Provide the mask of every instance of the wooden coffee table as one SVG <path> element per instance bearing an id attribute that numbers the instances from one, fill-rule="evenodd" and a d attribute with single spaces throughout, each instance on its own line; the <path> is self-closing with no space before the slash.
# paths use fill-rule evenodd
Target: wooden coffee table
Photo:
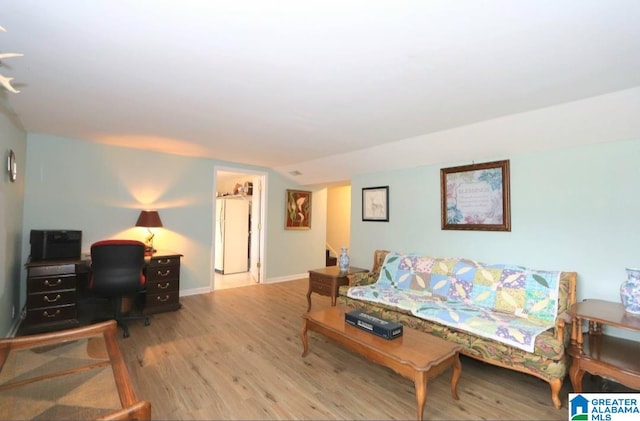
<path id="1" fill-rule="evenodd" d="M 303 314 L 303 322 L 301 333 L 303 348 L 303 358 L 308 352 L 308 329 L 317 332 L 374 362 L 391 369 L 397 373 L 414 381 L 416 394 L 417 408 L 417 419 L 422 421 L 427 391 L 427 381 L 450 367 L 453 368 L 451 384 L 451 392 L 455 400 L 459 399 L 457 392 L 457 384 L 461 374 L 461 363 L 459 357 L 460 346 L 426 333 L 403 326 L 403 336 L 392 340 L 387 340 L 345 323 L 345 315 L 350 309 L 342 307 L 331 307 L 323 310 Z"/>

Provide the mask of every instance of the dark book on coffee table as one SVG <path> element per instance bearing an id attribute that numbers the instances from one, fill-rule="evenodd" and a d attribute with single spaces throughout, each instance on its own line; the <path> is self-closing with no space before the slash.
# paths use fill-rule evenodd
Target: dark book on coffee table
<path id="1" fill-rule="evenodd" d="M 373 334 L 389 340 L 402 336 L 403 332 L 403 327 L 401 324 L 394 322 L 385 320 L 373 315 L 364 312 L 360 310 L 356 310 L 345 313 L 345 319 L 346 323 Z"/>

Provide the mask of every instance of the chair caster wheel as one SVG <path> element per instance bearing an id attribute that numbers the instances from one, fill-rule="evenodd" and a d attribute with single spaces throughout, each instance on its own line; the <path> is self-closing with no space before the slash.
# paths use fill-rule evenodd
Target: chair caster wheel
<path id="1" fill-rule="evenodd" d="M 123 337 L 126 338 L 128 338 L 130 335 L 128 331 L 129 330 L 125 330 L 123 333 Z"/>
<path id="2" fill-rule="evenodd" d="M 149 319 L 145 319 L 144 324 L 145 326 L 149 326 L 150 325 L 150 321 Z"/>

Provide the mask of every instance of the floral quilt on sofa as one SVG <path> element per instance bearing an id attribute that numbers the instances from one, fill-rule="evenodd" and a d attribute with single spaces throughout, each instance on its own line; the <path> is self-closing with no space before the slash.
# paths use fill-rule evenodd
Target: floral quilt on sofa
<path id="1" fill-rule="evenodd" d="M 502 264 L 488 265 L 467 259 L 455 258 L 438 258 L 423 256 L 388 253 L 384 261 L 378 279 L 374 284 L 349 288 L 347 297 L 393 306 L 409 311 L 415 316 L 500 342 L 533 353 L 536 336 L 554 327 L 557 316 L 560 272 L 531 270 L 520 266 Z"/>

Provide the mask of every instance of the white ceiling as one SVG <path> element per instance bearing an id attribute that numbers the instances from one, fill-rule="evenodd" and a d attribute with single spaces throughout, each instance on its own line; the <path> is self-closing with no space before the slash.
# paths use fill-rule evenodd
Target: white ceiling
<path id="1" fill-rule="evenodd" d="M 0 52 L 22 52 L 25 57 L 5 59 L 0 70 L 22 93 L 10 95 L 9 102 L 27 131 L 192 156 L 200 156 L 279 169 L 297 168 L 304 173 L 306 163 L 337 154 L 347 153 L 499 117 L 640 86 L 640 1 L 634 0 L 338 0 L 163 0 L 2 0 L 0 23 L 8 32 L 0 34 Z"/>

